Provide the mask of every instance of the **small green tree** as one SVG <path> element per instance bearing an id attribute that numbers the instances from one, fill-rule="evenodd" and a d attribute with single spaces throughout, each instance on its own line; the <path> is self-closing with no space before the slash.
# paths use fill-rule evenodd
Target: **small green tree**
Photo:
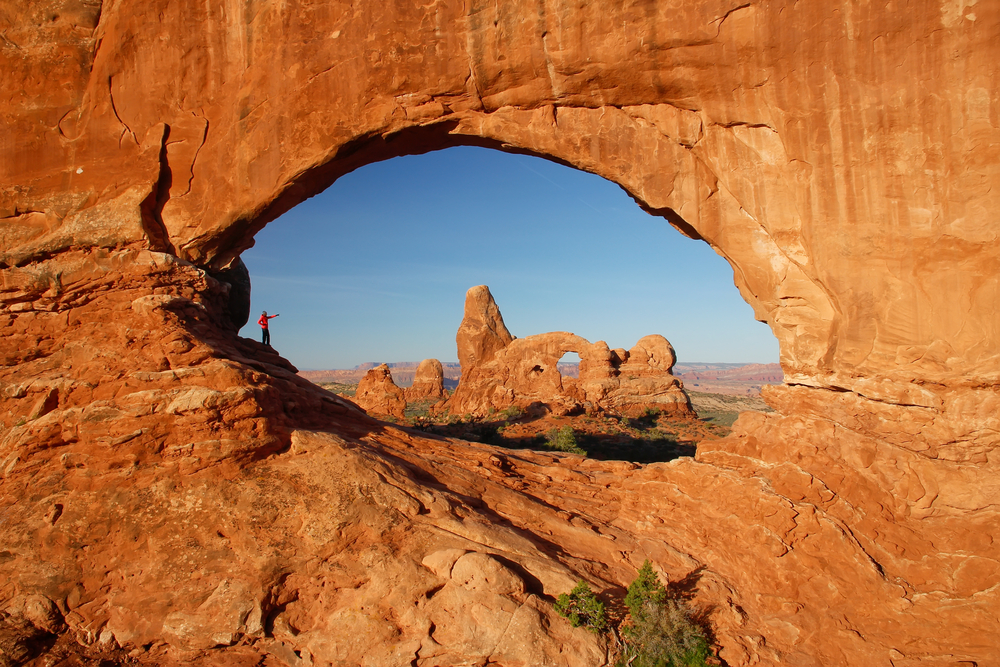
<path id="1" fill-rule="evenodd" d="M 605 630 L 607 625 L 605 614 L 605 607 L 585 581 L 580 580 L 569 594 L 560 594 L 555 604 L 555 610 L 562 616 L 568 619 L 573 627 L 583 626 L 595 633 L 599 633 Z"/>
<path id="2" fill-rule="evenodd" d="M 586 456 L 586 451 L 579 446 L 576 440 L 574 430 L 569 425 L 562 428 L 554 428 L 548 431 L 546 435 L 546 443 L 549 448 L 564 452 L 578 454 Z"/>
<path id="3" fill-rule="evenodd" d="M 690 608 L 683 601 L 670 598 L 667 591 L 653 570 L 650 562 L 646 560 L 629 588 L 625 600 L 631 616 L 631 623 L 622 629 L 624 647 L 617 664 L 633 667 L 704 667 L 709 653 L 709 644 L 704 631 L 693 619 Z"/>
<path id="4" fill-rule="evenodd" d="M 640 568 L 635 579 L 629 586 L 625 599 L 625 603 L 628 608 L 633 619 L 637 620 L 642 617 L 648 604 L 659 605 L 666 601 L 667 591 L 652 568 L 651 562 L 647 559 Z"/>

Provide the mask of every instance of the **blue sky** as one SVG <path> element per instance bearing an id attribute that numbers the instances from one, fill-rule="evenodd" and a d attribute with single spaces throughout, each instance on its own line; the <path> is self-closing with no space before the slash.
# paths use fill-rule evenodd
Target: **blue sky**
<path id="1" fill-rule="evenodd" d="M 488 284 L 513 335 L 520 337 L 551 331 L 571 331 L 591 341 L 604 340 L 612 347 L 630 347 L 642 336 L 658 332 L 672 342 L 680 362 L 777 362 L 778 344 L 767 325 L 757 322 L 734 286 L 732 268 L 706 244 L 685 238 L 664 220 L 644 213 L 618 186 L 599 177 L 538 158 L 464 146 L 372 164 L 344 176 L 321 194 L 297 206 L 257 234 L 255 246 L 242 254 L 252 280 L 252 318 L 240 334 L 260 339 L 256 321 L 262 310 L 281 315 L 271 323 L 272 345 L 301 370 L 347 368 L 369 361 L 457 360 L 455 334 L 462 317 L 466 289 L 478 284 Z"/>

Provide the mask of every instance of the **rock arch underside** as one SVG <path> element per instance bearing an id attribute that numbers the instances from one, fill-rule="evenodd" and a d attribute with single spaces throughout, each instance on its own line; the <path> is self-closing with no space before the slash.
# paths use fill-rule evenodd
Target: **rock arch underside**
<path id="1" fill-rule="evenodd" d="M 747 1 L 539 1 L 41 0 L 0 6 L 0 247 L 0 610 L 1 645 L 15 661 L 46 651 L 101 652 L 157 664 L 268 664 L 603 664 L 607 652 L 593 636 L 553 616 L 551 598 L 584 577 L 599 591 L 619 590 L 647 557 L 670 582 L 686 581 L 711 620 L 722 659 L 731 665 L 987 665 L 1000 663 L 998 511 L 1000 203 L 1000 6 L 957 0 L 896 3 Z M 246 315 L 245 273 L 237 259 L 263 225 L 349 171 L 378 159 L 465 144 L 541 155 L 617 182 L 647 211 L 716 249 L 733 267 L 737 288 L 779 340 L 786 383 L 765 393 L 776 413 L 745 413 L 727 439 L 700 444 L 695 458 L 641 466 L 428 438 L 375 420 L 299 378 L 285 360 L 234 333 Z"/>

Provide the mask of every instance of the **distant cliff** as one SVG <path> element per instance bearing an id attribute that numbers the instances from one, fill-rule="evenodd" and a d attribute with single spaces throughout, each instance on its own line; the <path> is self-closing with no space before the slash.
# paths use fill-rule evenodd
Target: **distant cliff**
<path id="1" fill-rule="evenodd" d="M 371 369 L 379 366 L 381 362 L 365 362 L 351 369 L 343 369 L 300 371 L 298 375 L 314 383 L 325 382 L 338 382 L 348 384 L 357 383 Z M 385 363 L 391 370 L 392 377 L 395 384 L 400 387 L 410 387 L 420 362 L 405 361 L 401 362 Z M 456 386 L 461 374 L 460 365 L 456 362 L 442 362 L 445 387 L 450 389 Z"/>

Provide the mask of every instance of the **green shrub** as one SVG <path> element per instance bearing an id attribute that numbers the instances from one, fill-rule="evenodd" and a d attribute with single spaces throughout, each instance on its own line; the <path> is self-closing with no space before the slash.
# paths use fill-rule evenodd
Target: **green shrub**
<path id="1" fill-rule="evenodd" d="M 407 418 L 426 417 L 430 417 L 430 408 L 438 399 L 420 399 L 422 400 L 407 403 L 404 413 Z"/>
<path id="2" fill-rule="evenodd" d="M 632 624 L 622 629 L 624 648 L 617 664 L 633 667 L 704 667 L 710 653 L 709 645 L 704 632 L 692 619 L 690 610 L 681 600 L 669 599 L 661 604 L 645 603 L 640 620 L 632 619 Z"/>
<path id="3" fill-rule="evenodd" d="M 319 382 L 318 385 L 323 388 L 332 393 L 337 394 L 342 396 L 353 397 L 356 395 L 357 383 L 352 384 L 332 382 Z"/>
<path id="4" fill-rule="evenodd" d="M 703 629 L 693 620 L 691 611 L 687 604 L 681 600 L 670 598 L 666 589 L 661 583 L 647 560 L 630 586 L 625 601 L 631 616 L 631 623 L 621 629 L 624 647 L 616 663 L 621 666 L 640 667 L 704 667 L 710 653 L 708 640 Z"/>
<path id="5" fill-rule="evenodd" d="M 639 570 L 636 578 L 629 586 L 625 599 L 625 603 L 629 610 L 633 620 L 640 619 L 648 603 L 659 606 L 667 599 L 667 591 L 652 568 L 651 562 L 647 558 Z"/>
<path id="6" fill-rule="evenodd" d="M 585 581 L 580 580 L 569 594 L 560 594 L 555 604 L 555 610 L 562 616 L 568 619 L 573 627 L 583 626 L 595 633 L 600 633 L 606 629 L 605 607 Z"/>
<path id="7" fill-rule="evenodd" d="M 510 405 L 499 413 L 501 418 L 506 421 L 513 421 L 519 419 L 524 416 L 524 412 L 522 408 L 516 405 Z"/>
<path id="8" fill-rule="evenodd" d="M 586 455 L 586 451 L 581 448 L 577 443 L 573 429 L 569 425 L 562 428 L 552 428 L 546 435 L 546 446 L 551 449 L 575 454 Z"/>

